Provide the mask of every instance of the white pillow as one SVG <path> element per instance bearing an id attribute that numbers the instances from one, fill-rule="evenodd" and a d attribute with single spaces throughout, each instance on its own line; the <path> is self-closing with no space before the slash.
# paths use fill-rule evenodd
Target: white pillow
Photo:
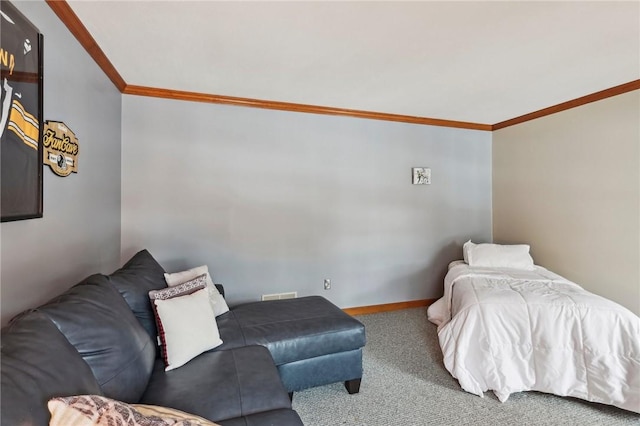
<path id="1" fill-rule="evenodd" d="M 166 273 L 164 275 L 167 285 L 171 287 L 187 282 L 201 275 L 206 274 L 207 278 L 207 289 L 211 306 L 216 317 L 229 311 L 228 305 L 223 297 L 215 286 L 209 273 L 207 264 L 184 271 L 170 274 Z"/>
<path id="2" fill-rule="evenodd" d="M 155 307 L 165 363 L 165 371 L 169 371 L 185 364 L 198 355 L 222 344 L 213 311 L 210 304 L 207 290 L 203 288 L 193 293 L 163 300 L 158 298 L 153 300 Z"/>
<path id="3" fill-rule="evenodd" d="M 473 267 L 503 268 L 525 270 L 534 270 L 534 264 L 533 260 L 529 253 L 531 247 L 525 244 L 513 245 L 506 245 L 483 243 L 485 244 L 475 244 L 468 240 L 463 246 L 463 257 L 466 263 Z"/>
<path id="4" fill-rule="evenodd" d="M 469 264 L 468 255 L 468 251 L 473 247 L 475 247 L 475 244 L 470 240 L 467 241 L 467 242 L 463 244 L 463 259 L 465 263 Z"/>

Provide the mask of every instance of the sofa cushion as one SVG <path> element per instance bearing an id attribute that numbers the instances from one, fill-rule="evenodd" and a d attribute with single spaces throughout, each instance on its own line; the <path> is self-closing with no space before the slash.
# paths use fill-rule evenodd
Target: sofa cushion
<path id="1" fill-rule="evenodd" d="M 49 413 L 47 409 L 47 401 L 54 396 L 67 396 L 83 393 L 102 394 L 101 389 L 90 368 L 77 351 L 43 313 L 31 311 L 16 317 L 2 330 L 0 339 L 2 344 L 0 357 L 1 395 L 0 425 L 47 425 L 49 421 Z"/>
<path id="2" fill-rule="evenodd" d="M 164 270 L 147 250 L 142 250 L 135 255 L 120 269 L 108 276 L 108 280 L 112 283 L 124 298 L 132 311 L 154 342 L 156 342 L 157 337 L 157 333 L 154 315 L 148 295 L 149 291 L 161 289 L 167 287 L 164 277 Z"/>
<path id="3" fill-rule="evenodd" d="M 227 419 L 283 408 L 290 409 L 291 405 L 287 392 L 283 386 L 268 350 L 260 346 L 249 346 L 230 350 L 205 352 L 179 368 L 165 373 L 163 361 L 158 360 L 146 390 L 140 402 L 144 404 L 167 406 L 198 415 L 216 422 Z"/>
<path id="4" fill-rule="evenodd" d="M 234 307 L 232 310 L 247 345 L 256 344 L 268 347 L 277 365 L 337 353 L 359 349 L 365 345 L 366 341 L 364 325 L 321 296 L 310 296 L 301 298 L 249 303 Z M 221 337 L 225 339 L 221 328 Z"/>
<path id="5" fill-rule="evenodd" d="M 37 309 L 49 317 L 91 368 L 105 396 L 128 402 L 136 402 L 146 387 L 155 359 L 155 347 L 149 336 L 133 314 L 125 301 L 104 275 L 93 275 Z"/>
<path id="6" fill-rule="evenodd" d="M 279 409 L 253 414 L 248 416 L 221 421 L 217 424 L 221 426 L 262 426 L 266 425 L 289 426 L 304 426 L 298 414 L 294 410 L 286 409 Z"/>
<path id="7" fill-rule="evenodd" d="M 223 343 L 218 349 L 223 350 L 231 349 L 239 347 L 247 346 L 242 330 L 235 316 L 233 308 L 230 311 L 217 317 L 216 320 L 221 339 L 222 339 Z"/>

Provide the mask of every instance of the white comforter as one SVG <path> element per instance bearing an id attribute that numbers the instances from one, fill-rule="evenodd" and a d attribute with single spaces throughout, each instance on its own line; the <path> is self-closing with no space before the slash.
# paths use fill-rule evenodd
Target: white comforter
<path id="1" fill-rule="evenodd" d="M 625 308 L 609 300 L 588 292 L 577 285 L 537 265 L 534 271 L 494 270 L 471 268 L 462 262 L 451 267 L 445 279 L 444 297 L 429 307 L 428 314 L 429 320 L 438 325 L 438 334 L 446 369 L 457 379 L 464 390 L 482 396 L 484 391 L 492 390 L 503 403 L 511 393 L 532 390 L 608 404 L 640 413 L 640 318 Z"/>

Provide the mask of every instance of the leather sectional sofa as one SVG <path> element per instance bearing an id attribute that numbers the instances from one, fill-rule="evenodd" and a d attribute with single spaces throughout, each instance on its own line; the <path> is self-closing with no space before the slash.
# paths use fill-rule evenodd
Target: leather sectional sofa
<path id="1" fill-rule="evenodd" d="M 78 395 L 100 395 L 120 401 L 170 407 L 200 416 L 224 426 L 255 425 L 302 425 L 301 419 L 291 407 L 292 391 L 343 380 L 349 393 L 357 393 L 362 375 L 362 348 L 365 343 L 364 326 L 321 297 L 314 297 L 239 305 L 216 319 L 223 344 L 196 357 L 181 367 L 167 372 L 157 346 L 157 330 L 148 292 L 166 287 L 163 269 L 145 249 L 134 256 L 124 267 L 110 275 L 92 275 L 42 306 L 23 312 L 1 330 L 1 400 L 0 425 L 48 425 L 50 418 L 46 403 L 51 397 Z"/>

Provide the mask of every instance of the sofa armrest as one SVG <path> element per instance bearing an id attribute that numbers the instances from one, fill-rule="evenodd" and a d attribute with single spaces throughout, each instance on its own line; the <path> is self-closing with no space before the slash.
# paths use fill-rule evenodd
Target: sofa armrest
<path id="1" fill-rule="evenodd" d="M 224 290 L 224 286 L 221 284 L 215 284 L 215 286 L 223 297 L 225 296 Z"/>

